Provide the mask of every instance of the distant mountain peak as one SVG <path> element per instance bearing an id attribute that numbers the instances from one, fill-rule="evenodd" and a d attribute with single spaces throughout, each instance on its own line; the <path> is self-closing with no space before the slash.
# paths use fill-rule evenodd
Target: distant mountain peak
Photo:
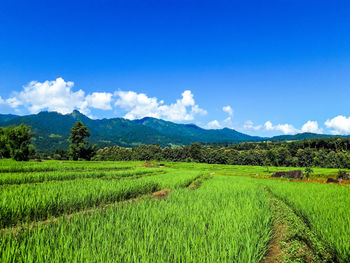
<path id="1" fill-rule="evenodd" d="M 83 114 L 78 110 L 74 109 L 70 115 L 72 115 L 74 117 L 78 116 L 82 116 L 86 117 L 87 116 Z"/>
<path id="2" fill-rule="evenodd" d="M 295 135 L 288 135 L 278 136 L 271 138 L 265 138 L 244 134 L 230 128 L 218 129 L 205 129 L 193 124 L 180 124 L 151 117 L 146 117 L 139 120 L 129 120 L 121 118 L 117 118 L 98 120 L 91 119 L 79 111 L 75 110 L 69 114 L 62 114 L 55 112 L 50 112 L 46 111 L 35 114 L 25 116 L 5 115 L 0 115 L 0 126 L 18 125 L 22 123 L 31 126 L 36 135 L 33 142 L 39 152 L 53 152 L 57 149 L 67 149 L 69 144 L 68 139 L 71 127 L 78 121 L 82 121 L 87 126 L 91 133 L 90 139 L 92 143 L 97 143 L 99 147 L 103 147 L 116 145 L 128 147 L 137 146 L 141 144 L 158 144 L 162 146 L 177 145 L 187 145 L 194 142 L 209 143 L 233 143 L 248 142 L 270 140 L 298 140 L 314 138 L 331 137 L 328 135 L 319 135 L 310 133 L 306 133 Z M 51 136 L 53 134 L 62 136 L 61 137 Z"/>

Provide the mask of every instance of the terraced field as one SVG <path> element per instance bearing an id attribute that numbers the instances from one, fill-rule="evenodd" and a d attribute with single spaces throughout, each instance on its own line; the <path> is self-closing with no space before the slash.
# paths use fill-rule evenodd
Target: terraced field
<path id="1" fill-rule="evenodd" d="M 0 160 L 0 262 L 338 262 L 350 262 L 350 187 L 346 185 L 332 185 L 307 181 L 298 182 L 285 180 L 268 179 L 269 174 L 264 167 L 213 165 L 186 163 L 167 163 L 163 166 L 145 165 L 141 162 L 61 162 L 55 161 L 19 163 L 8 160 Z M 337 175 L 337 170 L 327 169 L 315 169 L 314 179 Z M 271 172 L 285 169 L 270 167 Z"/>

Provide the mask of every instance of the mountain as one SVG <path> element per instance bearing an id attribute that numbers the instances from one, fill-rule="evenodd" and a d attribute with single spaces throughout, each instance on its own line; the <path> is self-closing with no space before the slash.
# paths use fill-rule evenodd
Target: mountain
<path id="1" fill-rule="evenodd" d="M 95 143 L 100 147 L 116 145 L 127 147 L 137 146 L 141 144 L 158 144 L 162 146 L 177 145 L 186 145 L 193 142 L 214 143 L 226 142 L 231 143 L 235 143 L 247 141 L 258 141 L 264 139 L 260 137 L 250 136 L 227 128 L 215 130 L 207 130 L 199 127 L 193 124 L 179 124 L 149 117 L 133 121 L 121 118 L 103 119 L 95 120 L 91 119 L 77 111 L 74 111 L 70 114 L 62 114 L 55 112 L 41 112 L 37 114 L 24 116 L 8 115 L 0 115 L 0 126 L 20 125 L 22 123 L 32 127 L 32 131 L 37 134 L 33 139 L 33 143 L 39 152 L 53 152 L 57 149 L 64 149 L 68 148 L 69 142 L 68 140 L 71 128 L 77 121 L 81 121 L 87 126 L 91 133 L 90 142 Z"/>
<path id="2" fill-rule="evenodd" d="M 222 129 L 209 130 L 201 128 L 193 124 L 178 124 L 171 122 L 153 118 L 149 117 L 146 117 L 142 119 L 133 121 L 142 125 L 153 128 L 162 134 L 169 136 L 176 136 L 180 135 L 187 138 L 191 142 L 197 141 L 204 142 L 230 142 L 253 141 L 257 141 L 263 139 L 260 137 L 251 136 L 235 131 L 236 130 L 226 128 Z"/>
<path id="3" fill-rule="evenodd" d="M 301 133 L 294 135 L 285 135 L 275 136 L 269 139 L 271 141 L 294 141 L 299 140 L 314 139 L 318 139 L 332 137 L 338 137 L 340 136 L 321 134 L 311 133 L 307 133 L 307 132 L 305 133 Z"/>
<path id="4" fill-rule="evenodd" d="M 5 122 L 15 118 L 19 116 L 18 115 L 8 114 L 0 114 L 0 122 Z"/>
<path id="5" fill-rule="evenodd" d="M 74 111 L 70 114 L 62 114 L 55 112 L 45 112 L 25 116 L 9 115 L 0 114 L 0 126 L 20 125 L 22 123 L 32 127 L 32 131 L 37 135 L 33 138 L 33 143 L 39 152 L 53 152 L 57 149 L 67 149 L 69 144 L 68 140 L 71 128 L 77 121 L 81 121 L 87 126 L 91 133 L 90 142 L 101 147 L 117 145 L 127 147 L 133 147 L 142 144 L 157 144 L 162 146 L 179 145 L 187 145 L 194 142 L 211 143 L 233 143 L 259 141 L 290 141 L 331 137 L 333 135 L 327 135 L 311 133 L 302 133 L 294 135 L 285 135 L 275 136 L 271 138 L 265 138 L 244 134 L 228 128 L 220 129 L 204 129 L 192 124 L 180 124 L 149 117 L 133 121 L 121 118 L 103 119 L 94 120 L 89 118 L 78 111 Z"/>

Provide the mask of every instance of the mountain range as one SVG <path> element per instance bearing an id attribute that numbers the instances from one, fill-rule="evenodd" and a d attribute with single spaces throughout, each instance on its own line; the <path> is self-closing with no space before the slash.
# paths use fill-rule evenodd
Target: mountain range
<path id="1" fill-rule="evenodd" d="M 285 135 L 268 138 L 248 135 L 229 128 L 219 129 L 204 129 L 192 124 L 180 124 L 149 117 L 137 120 L 129 120 L 121 118 L 101 119 L 91 119 L 76 110 L 69 114 L 62 114 L 55 112 L 48 112 L 46 111 L 35 114 L 23 116 L 19 116 L 10 114 L 0 114 L 0 126 L 5 127 L 13 125 L 19 125 L 22 123 L 32 127 L 32 131 L 37 135 L 31 140 L 38 152 L 53 152 L 57 149 L 67 149 L 69 144 L 68 140 L 71 128 L 77 121 L 81 121 L 87 126 L 91 133 L 90 142 L 101 147 L 117 145 L 127 147 L 133 147 L 142 144 L 157 144 L 162 146 L 185 145 L 195 142 L 208 143 L 234 143 L 260 141 L 270 140 L 274 141 L 295 140 L 309 139 L 329 137 L 332 135 L 323 135 L 311 133 L 303 133 L 295 135 Z"/>

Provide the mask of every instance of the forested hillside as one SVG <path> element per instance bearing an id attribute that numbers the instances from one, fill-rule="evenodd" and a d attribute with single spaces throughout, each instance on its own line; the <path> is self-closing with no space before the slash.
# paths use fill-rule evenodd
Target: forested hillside
<path id="1" fill-rule="evenodd" d="M 37 134 L 33 139 L 33 144 L 36 148 L 38 152 L 53 152 L 58 149 L 66 149 L 69 144 L 68 140 L 70 128 L 79 120 L 86 125 L 91 132 L 90 142 L 98 145 L 99 148 L 116 145 L 127 147 L 134 147 L 143 144 L 157 144 L 163 147 L 173 145 L 187 145 L 194 142 L 202 142 L 207 143 L 224 142 L 235 143 L 245 141 L 256 141 L 263 138 L 246 135 L 231 129 L 211 130 L 204 129 L 192 124 L 178 124 L 158 119 L 148 118 L 133 121 L 121 118 L 117 118 L 96 120 L 91 119 L 77 111 L 75 111 L 70 114 L 65 115 L 54 112 L 41 112 L 37 114 L 25 116 L 5 115 L 0 115 L 0 126 L 20 125 L 22 123 L 32 127 L 32 131 Z"/>
<path id="2" fill-rule="evenodd" d="M 37 114 L 22 116 L 10 115 L 0 115 L 0 126 L 4 127 L 23 124 L 30 126 L 36 135 L 31 141 L 39 153 L 52 153 L 58 150 L 67 149 L 69 144 L 68 138 L 71 127 L 79 120 L 91 131 L 90 143 L 97 144 L 98 148 L 110 147 L 115 145 L 125 147 L 135 147 L 143 144 L 147 145 L 154 144 L 164 147 L 189 145 L 195 142 L 206 144 L 230 145 L 242 142 L 273 141 L 298 140 L 318 138 L 331 137 L 330 135 L 324 135 L 309 133 L 303 133 L 295 135 L 286 135 L 267 138 L 248 135 L 229 128 L 219 129 L 204 129 L 192 124 L 180 124 L 148 117 L 138 120 L 129 120 L 121 118 L 103 119 L 92 120 L 78 111 L 74 111 L 70 114 L 65 115 L 54 112 L 41 112 Z"/>

